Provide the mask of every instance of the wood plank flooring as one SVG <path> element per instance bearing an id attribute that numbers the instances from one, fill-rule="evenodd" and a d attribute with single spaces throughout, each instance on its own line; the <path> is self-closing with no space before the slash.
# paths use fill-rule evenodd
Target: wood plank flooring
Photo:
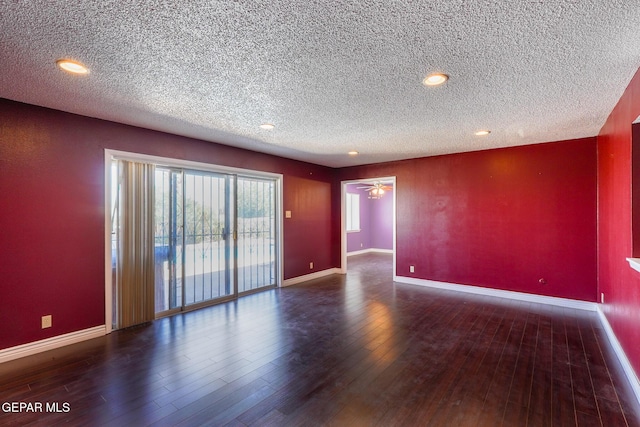
<path id="1" fill-rule="evenodd" d="M 640 426 L 638 405 L 594 313 L 392 283 L 390 255 L 369 254 L 350 257 L 348 276 L 333 276 L 286 288 L 266 291 L 235 301 L 163 319 L 86 342 L 0 365 L 0 402 L 59 403 L 61 412 L 0 413 L 0 425 L 32 425 L 283 426 L 500 426 Z"/>

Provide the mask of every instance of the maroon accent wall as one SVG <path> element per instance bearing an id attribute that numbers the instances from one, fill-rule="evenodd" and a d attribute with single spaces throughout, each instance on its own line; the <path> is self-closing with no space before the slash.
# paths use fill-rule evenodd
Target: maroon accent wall
<path id="1" fill-rule="evenodd" d="M 631 153 L 632 123 L 640 114 L 640 69 L 633 78 L 605 123 L 598 136 L 598 191 L 599 197 L 598 212 L 599 218 L 598 243 L 599 291 L 605 294 L 605 302 L 602 309 L 634 369 L 636 373 L 640 372 L 640 288 L 640 273 L 631 269 L 626 260 L 632 253 L 631 206 Z"/>
<path id="2" fill-rule="evenodd" d="M 632 178 L 631 182 L 632 198 L 631 218 L 632 220 L 632 257 L 640 257 L 640 123 L 632 124 L 631 167 L 631 174 Z"/>
<path id="3" fill-rule="evenodd" d="M 596 271 L 596 138 L 566 141 L 433 157 L 341 169 L 338 179 L 349 180 L 382 176 L 396 176 L 397 230 L 397 275 L 589 301 L 595 301 L 597 292 Z M 409 265 L 415 265 L 415 273 L 409 273 Z"/>
<path id="4" fill-rule="evenodd" d="M 291 211 L 291 218 L 284 218 L 284 258 L 286 278 L 296 277 L 335 267 L 337 265 L 332 263 L 332 216 L 331 195 L 332 187 L 330 182 L 314 181 L 306 178 L 290 177 L 285 181 L 285 188 L 284 209 Z M 312 261 L 315 268 L 309 268 Z"/>
<path id="5" fill-rule="evenodd" d="M 0 192 L 2 203 L 0 212 L 0 293 L 2 300 L 0 315 L 0 349 L 43 339 L 104 324 L 104 152 L 106 148 L 284 174 L 284 208 L 294 211 L 294 217 L 284 222 L 284 278 L 290 278 L 309 273 L 309 262 L 314 261 L 314 270 L 323 270 L 337 266 L 332 261 L 333 245 L 331 233 L 331 186 L 334 169 L 168 134 L 75 115 L 0 99 Z M 53 315 L 53 328 L 41 330 L 40 317 L 49 314 Z"/>

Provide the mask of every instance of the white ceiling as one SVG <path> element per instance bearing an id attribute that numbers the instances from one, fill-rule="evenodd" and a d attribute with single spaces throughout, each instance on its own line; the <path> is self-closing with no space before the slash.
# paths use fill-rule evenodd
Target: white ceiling
<path id="1" fill-rule="evenodd" d="M 43 0 L 21 1 L 0 0 L 0 97 L 109 120 L 284 156 L 335 167 L 592 136 L 596 135 L 640 64 L 640 4 L 637 0 L 461 1 L 358 0 L 349 3 L 332 0 L 276 1 L 272 0 L 182 1 L 156 0 L 143 2 Z M 89 76 L 74 77 L 55 68 L 55 61 L 62 57 L 79 60 L 90 68 Z M 420 81 L 434 70 L 450 74 L 450 80 L 443 86 L 428 89 Z M 473 131 L 486 128 L 493 132 L 487 137 L 475 137 Z M 272 132 L 258 128 L 265 121 L 276 125 Z M 360 156 L 348 157 L 348 150 L 359 150 Z"/>

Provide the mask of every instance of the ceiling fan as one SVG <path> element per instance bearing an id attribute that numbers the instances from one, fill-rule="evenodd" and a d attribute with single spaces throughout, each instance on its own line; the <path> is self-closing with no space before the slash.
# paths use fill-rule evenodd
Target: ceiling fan
<path id="1" fill-rule="evenodd" d="M 373 184 L 361 187 L 356 187 L 359 189 L 365 189 L 369 194 L 369 199 L 378 199 L 382 197 L 385 192 L 392 190 L 392 186 L 387 185 L 381 182 L 373 182 Z"/>

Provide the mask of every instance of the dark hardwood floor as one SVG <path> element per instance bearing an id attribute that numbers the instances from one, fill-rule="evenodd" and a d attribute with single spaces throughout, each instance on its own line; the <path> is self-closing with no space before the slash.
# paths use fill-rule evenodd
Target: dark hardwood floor
<path id="1" fill-rule="evenodd" d="M 102 425 L 125 426 L 151 425 L 276 426 L 302 425 L 367 426 L 640 426 L 638 405 L 594 313 L 392 283 L 390 255 L 368 254 L 349 258 L 349 275 L 320 279 L 294 286 L 250 295 L 239 300 L 164 319 L 82 343 L 0 365 L 0 402 L 58 403 L 62 413 L 0 413 L 0 425 Z"/>

